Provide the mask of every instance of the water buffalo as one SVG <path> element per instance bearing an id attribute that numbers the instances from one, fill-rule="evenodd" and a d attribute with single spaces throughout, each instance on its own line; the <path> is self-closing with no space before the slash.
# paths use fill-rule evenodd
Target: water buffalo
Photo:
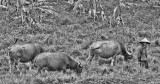
<path id="1" fill-rule="evenodd" d="M 127 51 L 124 44 L 120 42 L 113 40 L 108 40 L 104 41 L 90 42 L 89 44 L 82 48 L 84 49 L 88 49 L 89 47 L 90 51 L 89 56 L 87 60 L 88 62 L 89 60 L 89 64 L 92 60 L 94 56 L 96 60 L 97 58 L 98 60 L 98 56 L 102 58 L 103 58 L 107 59 L 112 57 L 111 64 L 111 66 L 113 66 L 113 62 L 115 63 L 116 61 L 114 62 L 114 61 L 116 58 L 116 56 L 120 55 L 120 54 L 124 56 L 124 60 L 131 59 L 132 59 L 133 55 L 132 57 L 132 54 Z"/>
<path id="2" fill-rule="evenodd" d="M 42 69 L 44 68 L 48 68 L 49 71 L 58 71 L 63 70 L 61 71 L 65 72 L 67 68 L 68 69 L 74 70 L 77 74 L 80 74 L 82 71 L 82 67 L 79 63 L 74 60 L 69 56 L 65 53 L 64 52 L 54 53 L 49 52 L 45 52 L 43 53 L 42 53 L 35 57 L 34 62 L 34 64 L 37 68 L 38 66 L 38 73 L 41 72 Z"/>
<path id="3" fill-rule="evenodd" d="M 35 43 L 29 43 L 27 44 L 20 45 L 18 44 L 14 45 L 9 48 L 9 54 L 8 52 L 10 59 L 10 70 L 11 72 L 11 68 L 12 64 L 15 70 L 16 66 L 16 64 L 17 66 L 19 62 L 25 63 L 28 62 L 32 62 L 35 57 L 36 56 L 41 53 L 45 51 L 44 50 L 39 44 Z M 30 68 L 31 70 L 31 67 Z"/>

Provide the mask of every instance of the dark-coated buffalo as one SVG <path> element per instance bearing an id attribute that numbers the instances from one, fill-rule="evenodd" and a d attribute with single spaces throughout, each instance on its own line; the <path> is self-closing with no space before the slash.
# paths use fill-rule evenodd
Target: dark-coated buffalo
<path id="1" fill-rule="evenodd" d="M 88 48 L 90 49 L 90 53 L 88 58 L 87 61 L 89 61 L 89 64 L 92 60 L 94 56 L 96 60 L 97 58 L 98 60 L 98 56 L 102 58 L 103 58 L 107 59 L 112 57 L 111 64 L 112 67 L 113 65 L 113 61 L 115 64 L 114 60 L 116 59 L 116 56 L 120 55 L 120 54 L 124 56 L 124 60 L 131 59 L 133 58 L 131 57 L 133 57 L 131 53 L 129 53 L 125 47 L 126 46 L 122 43 L 114 40 L 105 40 L 107 41 L 103 41 L 91 42 L 82 49 L 86 49 Z"/>
<path id="2" fill-rule="evenodd" d="M 14 45 L 11 47 L 9 49 L 10 63 L 11 61 L 10 66 L 11 64 L 10 69 L 11 71 L 11 69 L 12 64 L 15 69 L 17 64 L 18 65 L 19 62 L 25 63 L 28 62 L 32 62 L 35 57 L 36 56 L 41 53 L 45 51 L 44 50 L 40 45 L 36 43 L 35 44 L 29 43 L 31 44 L 26 44 L 20 45 L 18 44 Z"/>
<path id="3" fill-rule="evenodd" d="M 49 71 L 58 71 L 63 70 L 61 71 L 65 72 L 67 68 L 68 69 L 74 70 L 77 74 L 80 74 L 82 71 L 82 67 L 79 63 L 74 60 L 69 56 L 65 53 L 64 52 L 54 53 L 49 52 L 45 52 L 43 53 L 42 53 L 37 56 L 36 57 L 34 60 L 34 65 L 38 67 L 38 73 L 41 72 L 42 69 L 44 68 L 48 68 Z"/>

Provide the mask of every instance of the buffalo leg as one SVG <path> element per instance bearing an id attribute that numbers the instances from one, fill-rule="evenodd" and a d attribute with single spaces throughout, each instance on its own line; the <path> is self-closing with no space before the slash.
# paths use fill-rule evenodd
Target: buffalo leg
<path id="1" fill-rule="evenodd" d="M 16 67 L 18 71 L 20 71 L 19 68 L 19 63 L 20 59 L 18 59 L 17 62 L 17 66 Z"/>
<path id="2" fill-rule="evenodd" d="M 116 56 L 117 55 L 113 56 L 111 62 L 111 66 L 115 65 L 116 63 Z"/>
<path id="3" fill-rule="evenodd" d="M 49 70 L 48 67 L 46 67 L 43 69 L 43 73 L 46 73 L 44 74 L 48 73 Z"/>
<path id="4" fill-rule="evenodd" d="M 32 70 L 33 64 L 32 62 L 29 62 L 29 70 Z"/>
<path id="5" fill-rule="evenodd" d="M 14 59 L 13 62 L 11 64 L 11 70 L 15 71 L 16 68 L 16 64 Z"/>
<path id="6" fill-rule="evenodd" d="M 96 63 L 99 64 L 98 55 L 94 55 Z"/>
<path id="7" fill-rule="evenodd" d="M 66 72 L 66 70 L 63 70 L 64 75 Z"/>
<path id="8" fill-rule="evenodd" d="M 114 59 L 112 57 L 111 62 L 111 66 L 113 66 Z"/>
<path id="9" fill-rule="evenodd" d="M 64 74 L 65 73 L 66 73 L 67 66 L 64 65 L 62 68 Z"/>
<path id="10" fill-rule="evenodd" d="M 11 60 L 9 60 L 9 70 L 10 74 L 12 71 L 12 67 Z"/>
<path id="11" fill-rule="evenodd" d="M 31 69 L 35 69 L 36 66 L 34 62 L 32 60 L 31 62 L 31 66 L 29 70 Z"/>
<path id="12" fill-rule="evenodd" d="M 93 50 L 91 48 L 90 51 L 89 56 L 87 60 L 88 62 L 89 60 L 89 64 L 91 62 L 94 56 L 93 54 Z"/>
<path id="13" fill-rule="evenodd" d="M 114 65 L 118 64 L 117 63 L 117 58 L 118 57 L 114 56 Z"/>
<path id="14" fill-rule="evenodd" d="M 41 73 L 42 68 L 40 67 L 38 67 L 38 69 L 37 73 L 36 72 L 34 76 L 38 75 L 40 73 Z"/>
<path id="15" fill-rule="evenodd" d="M 42 67 L 38 67 L 38 70 L 37 74 L 41 73 Z"/>
<path id="16" fill-rule="evenodd" d="M 92 55 L 95 57 L 95 61 L 99 60 L 98 59 L 98 55 L 94 55 L 96 56 Z"/>
<path id="17" fill-rule="evenodd" d="M 29 66 L 29 70 L 32 70 L 32 66 L 33 65 Z"/>

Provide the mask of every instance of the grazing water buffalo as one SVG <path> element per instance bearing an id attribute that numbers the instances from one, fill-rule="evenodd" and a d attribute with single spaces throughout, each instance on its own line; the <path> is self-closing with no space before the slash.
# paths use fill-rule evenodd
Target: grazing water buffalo
<path id="1" fill-rule="evenodd" d="M 41 72 L 42 69 L 44 68 L 48 68 L 49 71 L 58 71 L 63 70 L 63 72 L 65 72 L 67 68 L 68 69 L 74 70 L 77 74 L 80 74 L 82 71 L 82 67 L 79 63 L 74 60 L 69 56 L 65 53 L 61 52 L 62 53 L 53 53 L 49 52 L 45 52 L 43 53 L 42 53 L 37 56 L 36 57 L 34 60 L 34 65 L 38 67 L 38 73 Z"/>
<path id="2" fill-rule="evenodd" d="M 16 66 L 16 64 L 17 66 L 19 62 L 25 63 L 28 62 L 32 62 L 35 57 L 36 56 L 41 53 L 45 51 L 44 50 L 39 44 L 35 43 L 36 44 L 29 44 L 17 45 L 19 44 L 13 45 L 14 46 L 10 47 L 9 51 L 10 61 L 10 71 L 11 69 L 12 64 L 15 70 Z M 30 68 L 31 70 L 31 67 Z"/>
<path id="3" fill-rule="evenodd" d="M 103 58 L 107 59 L 112 57 L 111 64 L 112 67 L 113 65 L 113 63 L 116 58 L 116 56 L 120 55 L 120 54 L 124 56 L 124 60 L 131 59 L 133 58 L 131 57 L 133 57 L 131 53 L 130 53 L 126 50 L 125 45 L 117 41 L 111 40 L 105 40 L 107 41 L 102 41 L 92 42 L 94 43 L 90 42 L 88 46 L 87 44 L 83 49 L 87 49 L 88 48 L 90 49 L 90 53 L 88 59 L 86 60 L 90 62 L 89 63 L 91 62 L 94 56 L 95 56 L 95 59 L 98 59 L 98 56 L 102 58 Z"/>

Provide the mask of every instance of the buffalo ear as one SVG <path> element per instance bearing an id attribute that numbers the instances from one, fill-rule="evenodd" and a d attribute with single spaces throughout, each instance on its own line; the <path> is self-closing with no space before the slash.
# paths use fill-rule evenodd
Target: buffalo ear
<path id="1" fill-rule="evenodd" d="M 11 49 L 11 46 L 10 45 L 7 49 L 8 53 Z"/>
<path id="2" fill-rule="evenodd" d="M 81 63 L 80 61 L 78 64 L 78 65 L 80 68 L 84 68 L 83 67 Z"/>
<path id="3" fill-rule="evenodd" d="M 11 47 L 8 47 L 8 50 L 11 50 Z"/>

